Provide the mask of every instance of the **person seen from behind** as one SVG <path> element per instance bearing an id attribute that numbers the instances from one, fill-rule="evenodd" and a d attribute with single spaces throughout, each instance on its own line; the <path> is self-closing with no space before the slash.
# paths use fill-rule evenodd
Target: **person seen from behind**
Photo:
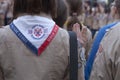
<path id="1" fill-rule="evenodd" d="M 71 0 L 67 0 L 69 7 L 69 16 L 66 22 L 67 30 L 70 31 L 75 31 L 77 33 L 77 37 L 79 42 L 79 48 L 84 48 L 83 52 L 85 53 L 85 57 L 87 60 L 89 50 L 91 45 L 92 39 L 92 35 L 91 31 L 86 27 L 88 26 L 83 25 L 80 19 L 81 19 L 80 16 L 82 13 L 82 1 L 78 0 L 73 0 L 75 1 Z"/>
<path id="2" fill-rule="evenodd" d="M 0 29 L 0 80 L 69 80 L 69 72 L 65 72 L 68 70 L 69 66 L 69 36 L 67 31 L 57 26 L 55 22 L 54 22 L 52 18 L 56 17 L 56 11 L 57 7 L 56 2 L 58 0 L 14 0 L 14 4 L 13 13 L 14 18 L 12 22 L 8 25 Z M 84 80 L 83 77 L 79 76 L 77 80 Z M 79 68 L 79 74 L 77 75 L 81 75 L 80 70 Z"/>
<path id="3" fill-rule="evenodd" d="M 104 36 L 101 42 L 100 43 L 99 48 L 96 55 L 95 60 L 93 64 L 93 68 L 90 76 L 90 80 L 119 80 L 120 76 L 120 68 L 119 70 L 120 64 L 119 65 L 120 61 L 119 59 L 120 57 L 120 53 L 119 55 L 120 51 L 119 52 L 120 48 L 120 25 L 119 21 L 117 21 L 115 25 L 112 27 L 106 30 L 107 31 Z M 114 2 L 114 6 L 113 6 L 116 13 L 117 19 L 118 20 L 120 19 L 120 0 L 115 0 Z"/>

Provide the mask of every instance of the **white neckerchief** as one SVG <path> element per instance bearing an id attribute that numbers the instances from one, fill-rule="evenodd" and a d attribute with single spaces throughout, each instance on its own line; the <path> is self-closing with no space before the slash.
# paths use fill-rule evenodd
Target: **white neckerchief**
<path id="1" fill-rule="evenodd" d="M 44 42 L 48 37 L 49 35 L 52 31 L 54 27 L 55 23 L 52 19 L 50 19 L 43 17 L 39 16 L 35 16 L 25 15 L 27 16 L 23 16 L 18 18 L 13 21 L 13 23 L 24 36 L 38 49 Z M 35 29 L 39 32 L 40 29 L 41 31 L 40 35 L 38 32 L 38 35 L 36 31 L 35 33 Z"/>

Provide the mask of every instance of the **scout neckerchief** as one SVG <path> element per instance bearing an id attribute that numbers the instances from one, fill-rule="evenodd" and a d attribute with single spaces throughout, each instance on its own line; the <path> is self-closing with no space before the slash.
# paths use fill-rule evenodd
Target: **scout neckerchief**
<path id="1" fill-rule="evenodd" d="M 51 19 L 46 18 L 38 16 L 23 16 L 21 17 L 20 17 L 14 20 L 10 25 L 11 30 L 15 33 L 20 40 L 32 51 L 37 55 L 39 56 L 46 48 L 50 43 L 57 33 L 59 28 L 57 27 L 59 26 L 55 25 L 54 21 Z"/>
<path id="2" fill-rule="evenodd" d="M 85 80 L 89 80 L 90 75 L 94 61 L 95 57 L 99 47 L 99 45 L 106 32 L 106 30 L 112 27 L 114 27 L 114 25 L 115 25 L 119 22 L 115 22 L 111 24 L 109 24 L 106 26 L 105 26 L 99 30 L 99 31 L 93 43 L 92 48 L 90 52 L 90 54 L 86 63 L 85 72 Z"/>

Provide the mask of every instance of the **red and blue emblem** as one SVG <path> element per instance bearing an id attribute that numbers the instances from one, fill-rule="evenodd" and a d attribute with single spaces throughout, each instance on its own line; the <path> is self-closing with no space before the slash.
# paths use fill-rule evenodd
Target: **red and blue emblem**
<path id="1" fill-rule="evenodd" d="M 44 29 L 44 27 L 40 25 L 37 25 L 35 26 L 30 30 L 27 32 L 32 35 L 31 36 L 35 39 L 40 39 L 44 36 L 47 29 Z"/>

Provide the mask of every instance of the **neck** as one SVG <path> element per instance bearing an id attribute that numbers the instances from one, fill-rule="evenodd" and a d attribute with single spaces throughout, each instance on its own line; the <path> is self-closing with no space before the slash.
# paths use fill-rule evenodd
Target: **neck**
<path id="1" fill-rule="evenodd" d="M 28 14 L 24 13 L 26 14 L 19 14 L 18 17 L 27 15 L 36 16 L 40 16 L 45 17 L 51 19 L 52 18 L 50 14 L 46 14 L 42 12 L 39 14 L 33 14 L 35 15 Z"/>
<path id="2" fill-rule="evenodd" d="M 40 16 L 45 17 L 51 19 L 52 18 L 50 14 L 46 14 L 42 12 L 37 16 Z"/>

